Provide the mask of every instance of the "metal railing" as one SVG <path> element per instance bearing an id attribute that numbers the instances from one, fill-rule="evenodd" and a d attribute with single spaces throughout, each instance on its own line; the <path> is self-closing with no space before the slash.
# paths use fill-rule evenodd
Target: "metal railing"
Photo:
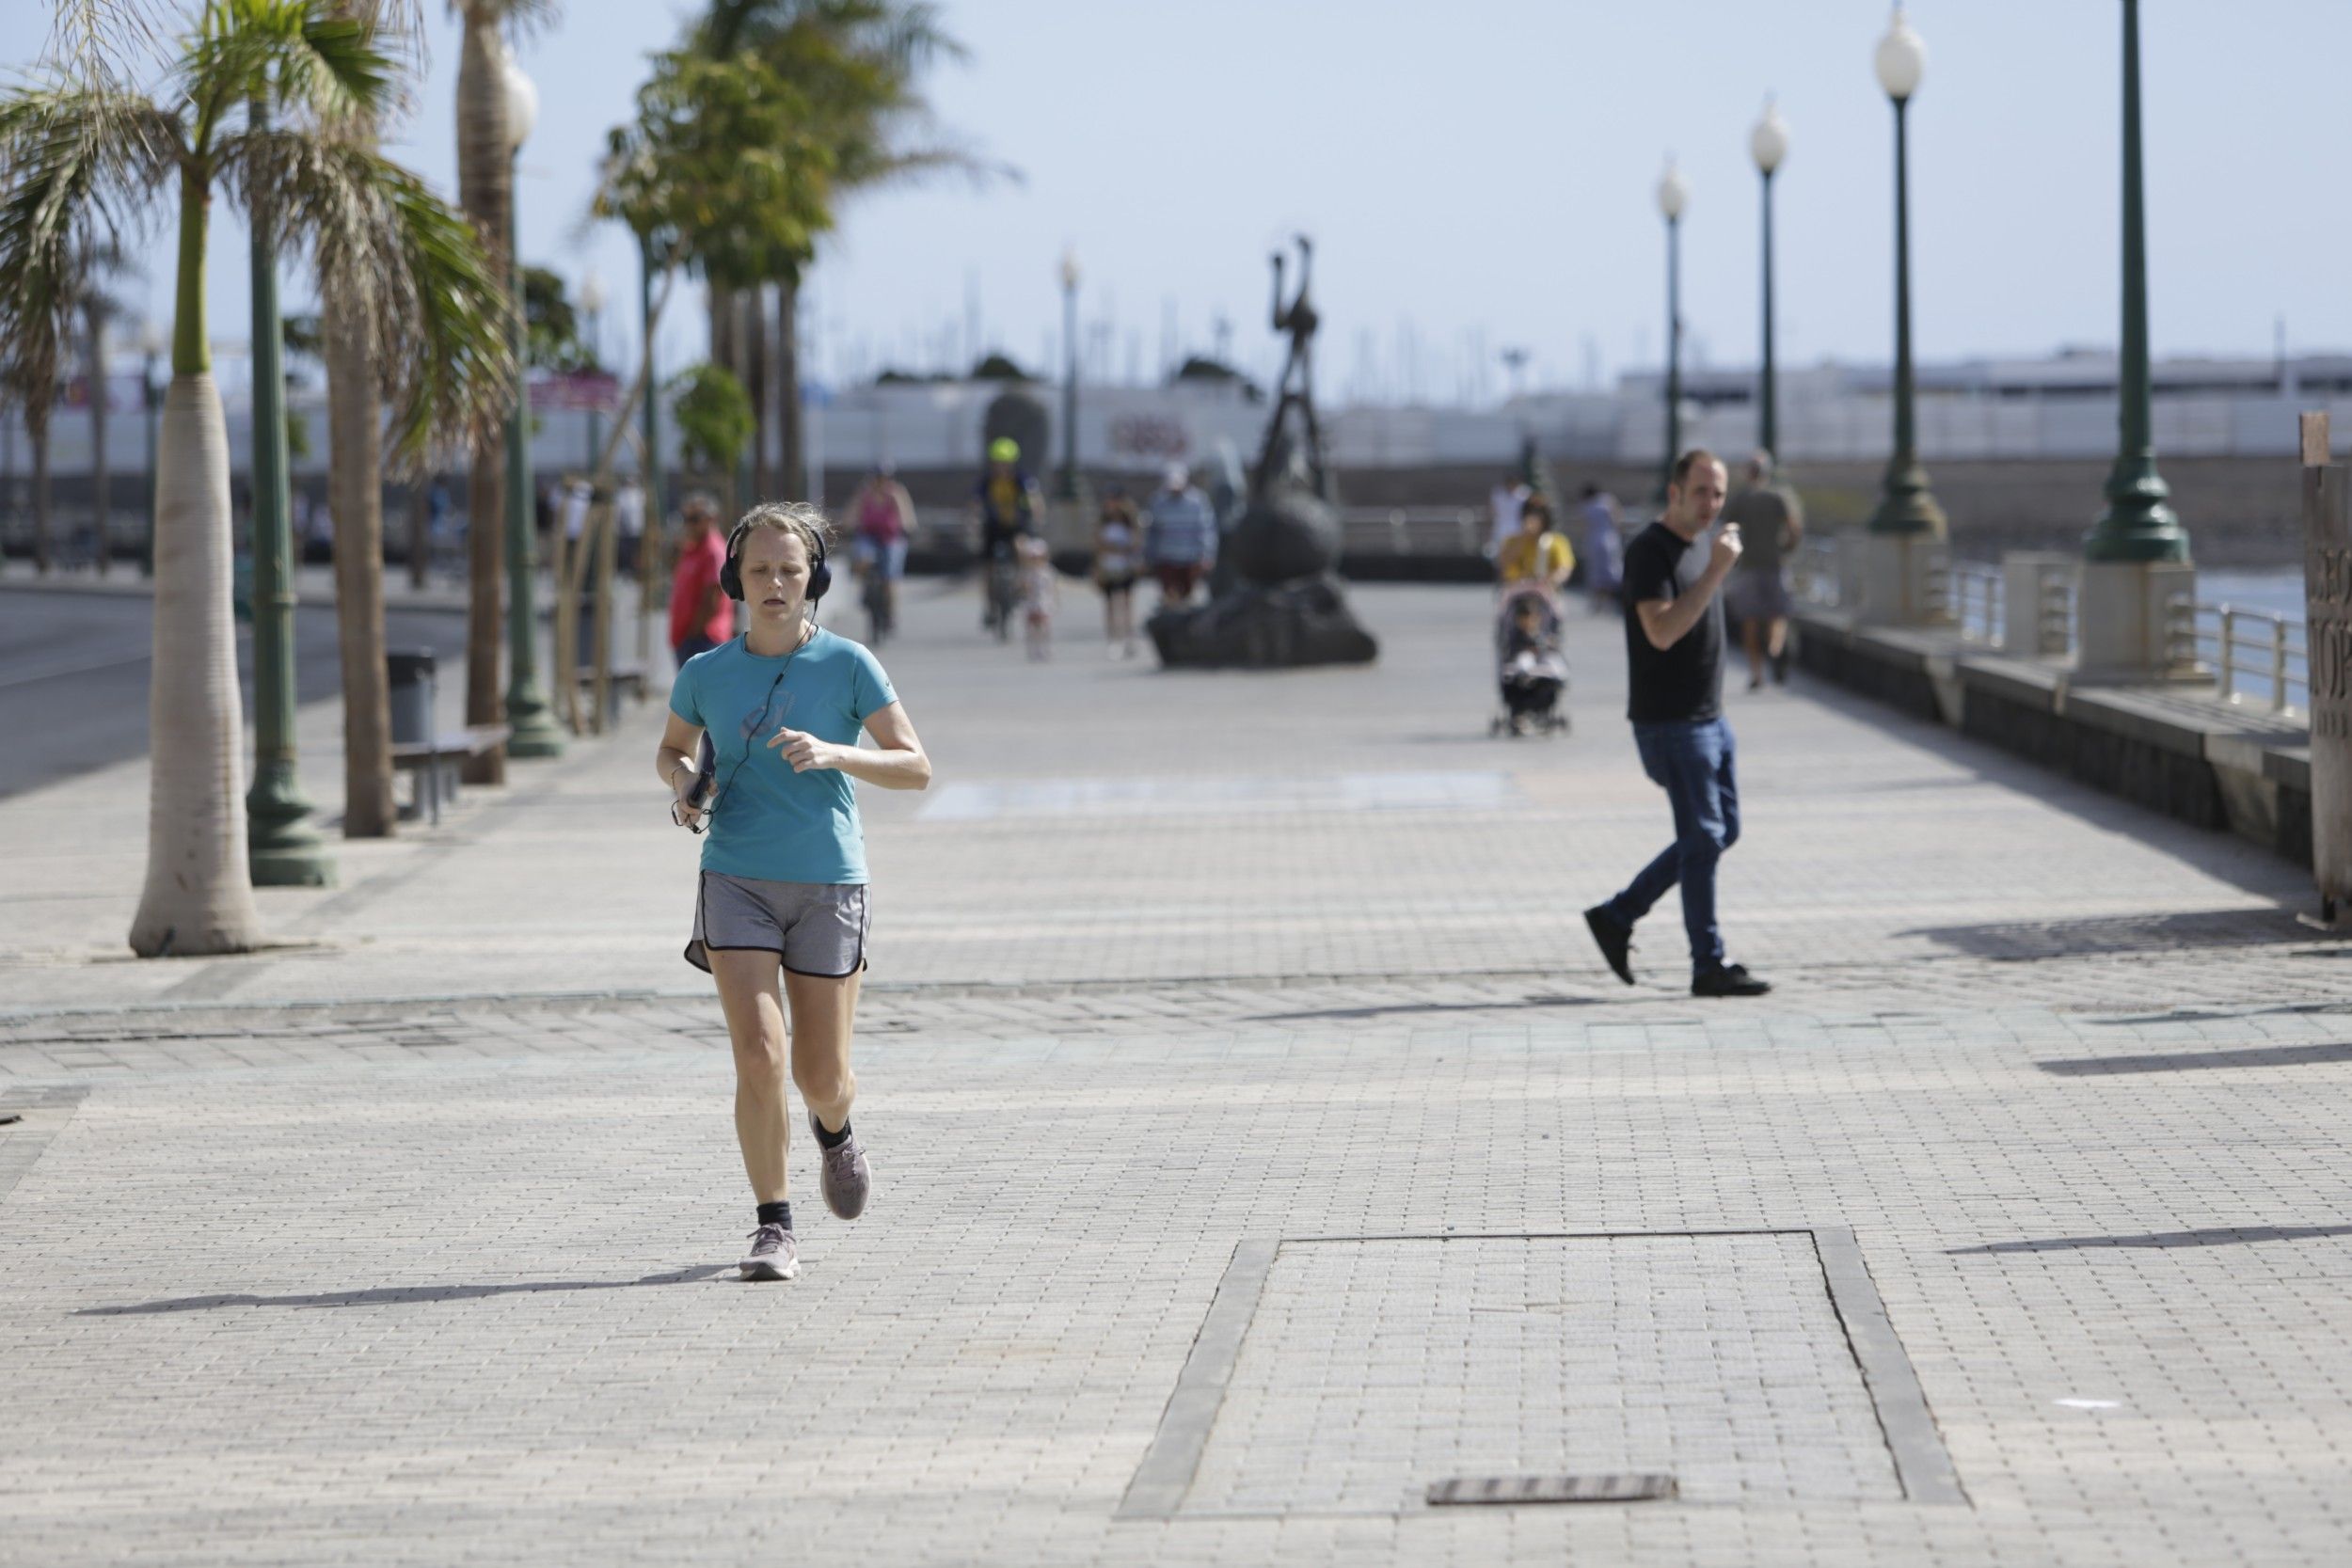
<path id="1" fill-rule="evenodd" d="M 1976 562 L 1947 562 L 1941 574 L 1946 583 L 1943 610 L 1963 641 L 1997 646 L 2003 638 L 2004 576 L 1999 568 Z"/>
<path id="2" fill-rule="evenodd" d="M 1833 609 L 1838 604 L 1840 593 L 1837 551 L 1835 539 L 1809 535 L 1801 540 L 1789 562 L 1793 596 L 1801 602 Z"/>
<path id="3" fill-rule="evenodd" d="M 2290 615 L 2228 605 L 2174 600 L 2170 635 L 2177 657 L 2191 662 L 2211 662 L 2220 698 L 2233 704 L 2245 704 L 2250 695 L 2240 687 L 2249 685 L 2271 713 L 2287 716 L 2309 709 L 2309 637 L 2305 622 Z"/>

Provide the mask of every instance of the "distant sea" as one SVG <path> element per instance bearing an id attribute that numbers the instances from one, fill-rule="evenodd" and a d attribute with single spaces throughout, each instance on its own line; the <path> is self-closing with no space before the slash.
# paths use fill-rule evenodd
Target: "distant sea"
<path id="1" fill-rule="evenodd" d="M 2299 568 L 2265 572 L 2230 571 L 2201 571 L 2197 578 L 2196 597 L 2201 602 L 2288 615 L 2299 621 L 2304 618 L 2306 610 L 2303 578 Z"/>

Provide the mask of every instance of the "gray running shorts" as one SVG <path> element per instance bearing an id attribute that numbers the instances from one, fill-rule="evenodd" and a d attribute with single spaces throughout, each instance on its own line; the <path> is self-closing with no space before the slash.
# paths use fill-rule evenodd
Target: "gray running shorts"
<path id="1" fill-rule="evenodd" d="M 683 954 L 688 962 L 708 973 L 707 950 L 762 950 L 778 954 L 787 972 L 812 977 L 844 978 L 866 968 L 865 949 L 869 921 L 869 900 L 866 884 L 826 884 L 754 879 L 704 870 L 700 872 L 692 933 Z"/>

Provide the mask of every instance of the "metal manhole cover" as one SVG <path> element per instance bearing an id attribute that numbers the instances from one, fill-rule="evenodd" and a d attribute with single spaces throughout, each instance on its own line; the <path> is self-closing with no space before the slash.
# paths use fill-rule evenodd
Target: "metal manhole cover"
<path id="1" fill-rule="evenodd" d="M 1431 1506 L 1475 1505 L 1510 1506 L 1527 1504 L 1614 1503 L 1676 1497 L 1678 1489 L 1671 1474 L 1645 1474 L 1455 1477 L 1430 1485 L 1425 1498 Z"/>

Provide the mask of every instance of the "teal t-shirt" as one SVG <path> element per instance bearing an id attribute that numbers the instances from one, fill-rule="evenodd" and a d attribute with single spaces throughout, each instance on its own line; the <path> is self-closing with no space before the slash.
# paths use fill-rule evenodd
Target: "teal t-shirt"
<path id="1" fill-rule="evenodd" d="M 865 721 L 898 699 L 878 659 L 863 645 L 820 628 L 792 655 L 770 657 L 749 652 L 740 635 L 688 660 L 673 682 L 671 711 L 708 733 L 715 751 L 719 797 L 700 858 L 705 870 L 757 879 L 826 884 L 863 884 L 868 879 L 852 778 L 835 768 L 797 773 L 768 742 L 785 726 L 839 745 L 855 745 Z"/>

